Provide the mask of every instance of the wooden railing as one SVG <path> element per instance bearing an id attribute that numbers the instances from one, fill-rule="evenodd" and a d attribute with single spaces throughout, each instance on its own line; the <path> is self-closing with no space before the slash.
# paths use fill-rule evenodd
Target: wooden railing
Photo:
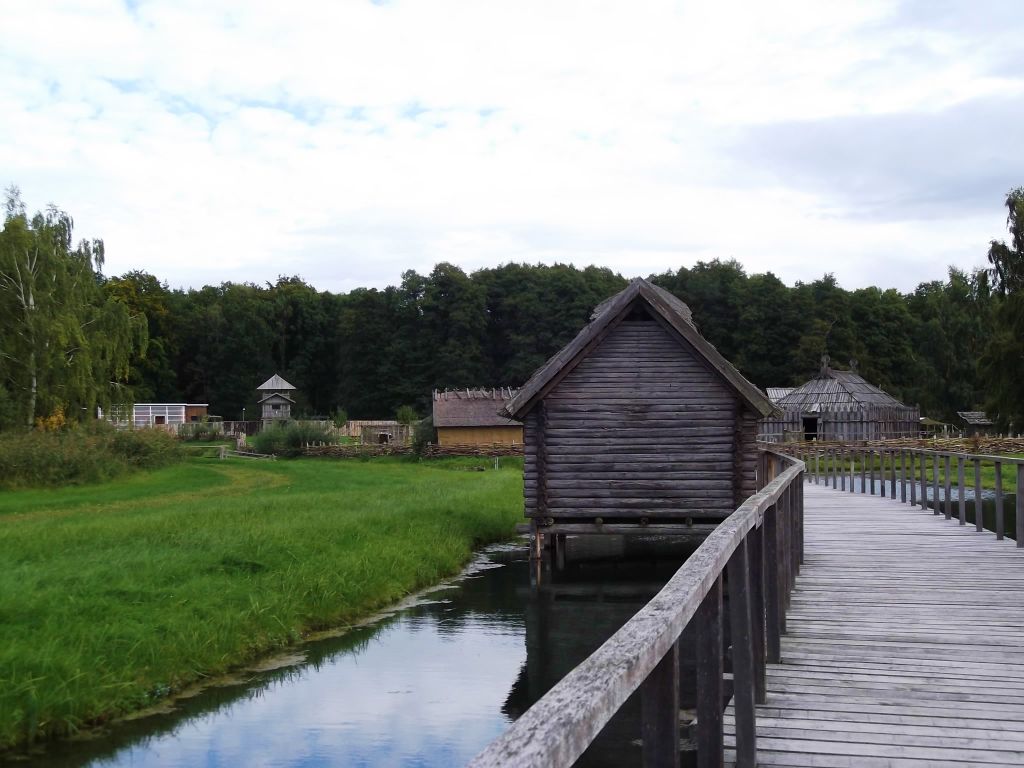
<path id="1" fill-rule="evenodd" d="M 998 540 L 1005 536 L 1005 499 L 1004 468 L 1016 473 L 1016 495 L 1014 537 L 1018 548 L 1024 548 L 1024 459 L 998 455 L 988 455 L 901 447 L 855 446 L 796 447 L 775 446 L 806 462 L 809 482 L 830 484 L 837 490 L 882 495 L 927 509 L 930 497 L 934 514 L 944 514 L 947 520 L 954 517 L 954 504 L 960 525 L 967 524 L 967 504 L 966 493 L 968 476 L 973 486 L 974 522 L 977 532 L 984 529 L 982 467 L 991 464 L 994 470 L 994 531 Z"/>
<path id="2" fill-rule="evenodd" d="M 694 620 L 697 669 L 696 743 L 699 766 L 721 766 L 724 758 L 723 717 L 726 704 L 723 635 L 723 575 L 728 585 L 728 594 L 737 767 L 756 765 L 755 704 L 765 702 L 765 663 L 780 661 L 781 636 L 786 630 L 785 613 L 803 555 L 803 462 L 771 451 L 761 453 L 760 477 L 771 480 L 718 526 L 653 599 L 586 660 L 568 674 L 469 764 L 474 768 L 557 768 L 573 764 L 632 693 L 640 688 L 643 766 L 679 766 L 679 644 L 683 630 Z"/>

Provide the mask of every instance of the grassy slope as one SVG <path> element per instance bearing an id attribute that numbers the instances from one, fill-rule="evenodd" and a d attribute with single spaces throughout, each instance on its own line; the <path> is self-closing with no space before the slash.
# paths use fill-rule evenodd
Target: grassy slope
<path id="1" fill-rule="evenodd" d="M 305 630 L 348 622 L 457 570 L 478 544 L 508 537 L 521 515 L 521 471 L 512 462 L 500 471 L 460 472 L 447 465 L 395 461 L 334 462 L 309 459 L 289 462 L 193 461 L 187 464 L 92 487 L 0 493 L 0 741 L 0 747 L 42 735 L 65 734 L 84 723 L 143 706 L 187 682 L 228 669 L 274 647 L 297 640 Z"/>

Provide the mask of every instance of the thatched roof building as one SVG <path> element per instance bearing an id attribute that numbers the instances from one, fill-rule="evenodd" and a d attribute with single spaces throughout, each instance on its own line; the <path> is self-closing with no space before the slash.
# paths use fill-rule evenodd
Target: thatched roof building
<path id="1" fill-rule="evenodd" d="M 785 413 L 780 417 L 770 417 L 762 421 L 762 434 L 777 439 L 784 437 L 798 439 L 839 441 L 881 439 L 900 437 L 917 437 L 919 430 L 919 409 L 904 404 L 880 388 L 867 382 L 855 369 L 843 370 L 831 368 L 826 354 L 819 373 L 804 384 L 778 399 L 775 404 Z"/>
<path id="2" fill-rule="evenodd" d="M 432 417 L 440 445 L 461 445 L 470 446 L 523 444 L 522 424 L 501 413 L 502 409 L 518 392 L 516 388 L 503 387 L 434 391 Z"/>

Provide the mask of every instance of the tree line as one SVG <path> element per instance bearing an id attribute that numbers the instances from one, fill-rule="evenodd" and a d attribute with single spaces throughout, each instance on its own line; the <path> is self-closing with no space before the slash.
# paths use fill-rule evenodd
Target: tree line
<path id="1" fill-rule="evenodd" d="M 339 293 L 318 290 L 297 276 L 281 277 L 274 284 L 230 283 L 193 289 L 171 289 L 156 276 L 139 270 L 115 277 L 104 277 L 101 241 L 72 244 L 70 216 L 54 208 L 30 217 L 13 189 L 0 239 L 0 424 L 30 423 L 59 409 L 71 419 L 110 402 L 209 402 L 210 412 L 231 420 L 256 413 L 256 386 L 276 371 L 298 387 L 298 412 L 311 417 L 345 409 L 351 418 L 390 418 L 403 404 L 428 414 L 432 389 L 520 385 L 587 322 L 594 306 L 626 285 L 625 277 L 604 268 L 512 263 L 468 273 L 449 263 L 439 263 L 427 276 L 407 270 L 398 285 Z M 1024 420 L 1024 194 L 1019 188 L 1006 196 L 1011 243 L 991 242 L 988 268 L 967 272 L 950 268 L 946 280 L 922 283 L 911 293 L 875 287 L 846 291 L 831 275 L 789 286 L 771 273 L 748 274 L 736 260 L 714 260 L 649 277 L 690 305 L 698 329 L 753 382 L 762 387 L 798 385 L 815 373 L 825 352 L 838 368 L 855 359 L 864 377 L 935 418 L 954 421 L 956 411 L 983 407 L 1020 427 Z"/>

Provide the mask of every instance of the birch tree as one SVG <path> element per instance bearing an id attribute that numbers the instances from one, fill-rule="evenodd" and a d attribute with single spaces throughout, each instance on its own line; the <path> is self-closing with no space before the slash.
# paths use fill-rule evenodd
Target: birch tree
<path id="1" fill-rule="evenodd" d="M 142 315 L 132 315 L 127 306 L 102 292 L 104 248 L 101 240 L 82 241 L 72 246 L 73 218 L 53 205 L 29 218 L 16 188 L 10 188 L 7 195 L 4 225 L 0 235 L 0 382 L 16 402 L 25 424 L 31 426 L 36 418 L 61 410 L 73 418 L 113 402 L 126 400 L 129 394 L 123 388 L 132 351 L 146 348 L 146 318 Z"/>

